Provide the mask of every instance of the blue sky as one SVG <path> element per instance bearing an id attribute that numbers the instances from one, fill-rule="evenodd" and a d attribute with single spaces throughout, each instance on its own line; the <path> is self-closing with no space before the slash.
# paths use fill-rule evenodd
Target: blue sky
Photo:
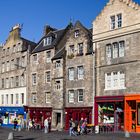
<path id="1" fill-rule="evenodd" d="M 88 28 L 92 27 L 92 22 L 102 9 L 109 0 L 0 0 L 0 6 L 1 4 L 0 13 L 0 43 L 4 43 L 7 38 L 7 37 L 12 26 L 18 23 L 23 24 L 22 36 L 27 39 L 37 42 L 38 42 L 41 37 L 42 37 L 44 25 L 46 25 L 46 24 L 59 29 L 65 28 L 71 19 L 75 22 L 76 20 L 80 20 L 84 26 L 85 25 Z M 140 0 L 135 0 L 135 1 L 140 3 Z"/>

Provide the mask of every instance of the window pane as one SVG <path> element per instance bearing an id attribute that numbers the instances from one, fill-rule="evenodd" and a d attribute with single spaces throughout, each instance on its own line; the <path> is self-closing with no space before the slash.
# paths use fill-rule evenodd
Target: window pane
<path id="1" fill-rule="evenodd" d="M 83 102 L 83 89 L 79 89 L 78 92 L 78 102 Z"/>
<path id="2" fill-rule="evenodd" d="M 68 76 L 69 74 L 69 80 L 74 80 L 74 68 L 69 68 L 68 73 L 69 71 Z"/>
<path id="3" fill-rule="evenodd" d="M 79 66 L 78 69 L 78 79 L 83 79 L 84 77 L 84 70 L 83 66 Z"/>
<path id="4" fill-rule="evenodd" d="M 106 47 L 106 56 L 107 58 L 111 58 L 112 54 L 111 44 L 108 44 Z"/>
<path id="5" fill-rule="evenodd" d="M 113 58 L 117 58 L 118 56 L 118 43 L 113 43 Z"/>
<path id="6" fill-rule="evenodd" d="M 120 41 L 122 42 L 119 42 L 119 57 L 123 57 L 124 55 L 124 50 L 125 44 L 124 46 L 124 41 Z"/>
<path id="7" fill-rule="evenodd" d="M 122 27 L 122 14 L 118 14 L 117 16 L 118 24 L 118 28 Z"/>
<path id="8" fill-rule="evenodd" d="M 74 101 L 74 91 L 72 90 L 70 91 L 69 92 L 69 103 L 73 103 Z"/>
<path id="9" fill-rule="evenodd" d="M 105 76 L 105 88 L 107 89 L 111 88 L 111 73 L 107 73 Z"/>
<path id="10" fill-rule="evenodd" d="M 124 72 L 120 72 L 120 87 L 124 88 L 125 86 L 125 76 Z"/>
<path id="11" fill-rule="evenodd" d="M 111 29 L 115 29 L 115 16 L 111 16 L 110 18 L 111 22 Z"/>

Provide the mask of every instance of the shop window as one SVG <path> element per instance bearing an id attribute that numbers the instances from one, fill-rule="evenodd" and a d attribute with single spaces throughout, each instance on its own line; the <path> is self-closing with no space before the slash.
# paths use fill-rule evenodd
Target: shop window
<path id="1" fill-rule="evenodd" d="M 137 103 L 137 125 L 140 125 L 140 103 Z"/>

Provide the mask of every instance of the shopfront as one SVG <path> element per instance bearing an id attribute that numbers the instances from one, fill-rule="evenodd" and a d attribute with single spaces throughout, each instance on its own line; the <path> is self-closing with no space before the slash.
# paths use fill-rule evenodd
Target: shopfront
<path id="1" fill-rule="evenodd" d="M 34 118 L 35 122 L 35 123 L 39 124 L 42 128 L 44 126 L 44 122 L 45 118 L 49 118 L 51 121 L 52 113 L 52 108 L 48 108 L 44 107 L 45 108 L 41 107 L 25 107 L 25 109 L 27 113 L 27 119 L 31 119 L 32 121 Z"/>
<path id="2" fill-rule="evenodd" d="M 72 120 L 79 122 L 82 117 L 83 119 L 87 118 L 87 121 L 90 125 L 92 122 L 92 107 L 80 107 L 78 108 L 65 108 L 65 130 L 68 130 L 69 126 L 69 121 L 72 117 L 74 119 Z"/>
<path id="3" fill-rule="evenodd" d="M 95 97 L 95 125 L 103 126 L 109 128 L 107 131 L 121 131 L 136 132 L 140 132 L 140 94 L 126 94 L 123 96 L 109 96 Z"/>
<path id="4" fill-rule="evenodd" d="M 101 96 L 103 97 L 95 97 L 95 125 L 99 125 L 100 127 L 100 131 L 123 131 L 124 129 L 124 96 L 103 96 L 105 97 Z"/>
<path id="5" fill-rule="evenodd" d="M 24 111 L 24 107 L 0 107 L 0 117 L 3 121 L 3 126 L 8 126 L 9 127 L 13 126 L 13 123 L 15 118 L 19 119 L 24 118 L 22 119 L 26 119 L 26 112 Z"/>
<path id="6" fill-rule="evenodd" d="M 125 121 L 125 131 L 132 132 L 140 132 L 140 94 L 131 94 L 133 95 L 129 95 L 125 96 L 125 115 L 124 113 Z"/>

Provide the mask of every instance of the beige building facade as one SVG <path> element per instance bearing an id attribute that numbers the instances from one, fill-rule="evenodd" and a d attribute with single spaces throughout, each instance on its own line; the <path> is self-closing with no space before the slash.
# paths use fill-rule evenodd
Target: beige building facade
<path id="1" fill-rule="evenodd" d="M 128 96 L 133 98 L 135 95 L 140 95 L 140 90 L 139 85 L 140 81 L 139 77 L 140 71 L 140 65 L 139 67 L 140 61 L 139 45 L 140 43 L 140 6 L 132 1 L 126 0 L 110 0 L 101 12 L 96 18 L 93 22 L 93 28 L 94 26 L 93 35 L 93 47 L 95 52 L 96 60 L 95 58 L 96 76 L 96 94 L 95 103 L 96 101 L 95 108 L 95 124 L 101 124 L 105 123 L 104 116 L 108 117 L 106 123 L 111 125 L 112 129 L 117 130 L 115 131 L 121 130 L 125 130 L 139 132 L 139 123 L 135 119 L 140 119 L 139 113 L 137 110 L 139 107 L 139 101 L 136 99 L 127 100 Z"/>

